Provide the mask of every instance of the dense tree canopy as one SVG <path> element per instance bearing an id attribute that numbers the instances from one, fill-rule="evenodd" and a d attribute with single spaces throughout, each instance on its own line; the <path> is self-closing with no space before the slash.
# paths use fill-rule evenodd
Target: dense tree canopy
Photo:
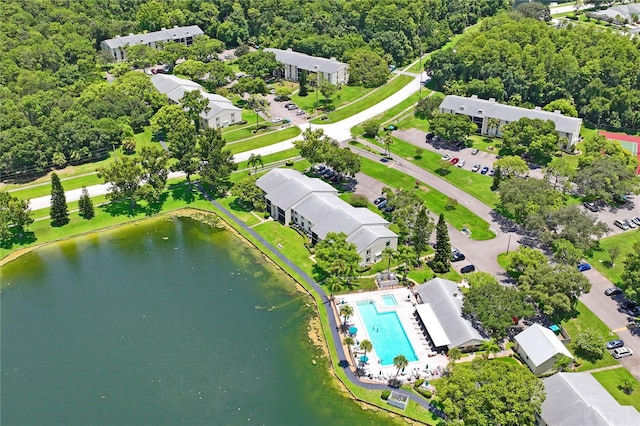
<path id="1" fill-rule="evenodd" d="M 444 89 L 450 93 L 469 95 L 472 81 L 498 78 L 504 87 L 504 92 L 496 100 L 531 106 L 537 105 L 542 106 L 559 99 L 573 99 L 580 115 L 598 126 L 607 125 L 617 127 L 640 128 L 640 51 L 637 38 L 633 40 L 614 32 L 603 31 L 593 26 L 581 25 L 558 29 L 536 19 L 524 19 L 516 14 L 504 15 L 482 21 L 479 31 L 466 33 L 454 50 L 443 50 L 432 55 L 427 67 L 433 70 L 433 82 L 437 89 Z M 537 19 L 546 19 L 537 15 Z"/>

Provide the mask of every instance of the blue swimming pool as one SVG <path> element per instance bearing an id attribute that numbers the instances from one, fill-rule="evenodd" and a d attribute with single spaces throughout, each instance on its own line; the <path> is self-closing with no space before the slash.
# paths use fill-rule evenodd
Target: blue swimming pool
<path id="1" fill-rule="evenodd" d="M 418 359 L 412 346 L 408 339 L 404 329 L 396 312 L 379 312 L 373 302 L 358 302 L 357 307 L 364 323 L 372 343 L 373 349 L 380 360 L 382 366 L 393 365 L 393 358 L 401 354 L 405 356 L 409 362 L 418 360 Z"/>
<path id="2" fill-rule="evenodd" d="M 395 295 L 387 294 L 389 295 L 384 295 L 381 297 L 386 307 L 387 306 L 396 306 L 397 304 L 397 302 L 394 296 Z"/>

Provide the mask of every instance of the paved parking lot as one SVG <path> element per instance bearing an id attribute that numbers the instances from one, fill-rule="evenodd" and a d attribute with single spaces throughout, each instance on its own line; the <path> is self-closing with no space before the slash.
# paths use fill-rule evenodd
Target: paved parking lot
<path id="1" fill-rule="evenodd" d="M 293 101 L 284 101 L 280 102 L 274 100 L 275 96 L 274 94 L 270 94 L 265 97 L 270 104 L 268 108 L 269 115 L 268 119 L 271 120 L 276 117 L 287 119 L 291 120 L 291 125 L 301 125 L 308 122 L 309 114 L 305 113 L 304 115 L 296 115 L 297 109 L 293 110 L 288 110 L 284 105 L 288 103 Z"/>

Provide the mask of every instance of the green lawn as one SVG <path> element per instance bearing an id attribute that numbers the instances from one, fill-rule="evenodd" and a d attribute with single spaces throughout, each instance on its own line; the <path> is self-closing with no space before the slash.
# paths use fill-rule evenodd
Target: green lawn
<path id="1" fill-rule="evenodd" d="M 231 131 L 222 132 L 223 139 L 229 144 L 245 139 L 251 138 L 257 136 L 254 132 L 255 128 L 255 115 L 251 121 L 247 124 L 240 127 L 233 128 Z M 268 122 L 270 123 L 266 123 L 269 127 L 266 129 L 260 131 L 259 135 L 271 131 L 275 130 L 281 125 L 275 124 Z"/>
<path id="2" fill-rule="evenodd" d="M 592 375 L 621 405 L 629 405 L 634 407 L 640 411 L 640 383 L 626 368 L 620 368 L 616 369 L 608 370 L 592 373 Z M 635 384 L 635 391 L 629 396 L 617 387 L 626 381 L 630 381 Z"/>
<path id="3" fill-rule="evenodd" d="M 25 189 L 17 189 L 12 191 L 11 195 L 24 200 L 37 198 L 38 197 L 47 196 L 51 194 L 51 188 L 50 181 L 45 181 L 35 186 L 28 185 Z M 105 183 L 102 179 L 98 178 L 97 173 L 83 176 L 68 178 L 61 181 L 62 185 L 65 191 L 80 188 L 83 186 L 88 186 Z"/>
<path id="4" fill-rule="evenodd" d="M 291 126 L 284 129 L 269 133 L 249 139 L 227 145 L 227 146 L 233 154 L 248 151 L 262 147 L 267 146 L 293 138 L 301 134 L 301 130 L 296 126 Z"/>
<path id="5" fill-rule="evenodd" d="M 485 204 L 493 208 L 498 204 L 499 198 L 495 192 L 491 191 L 492 178 L 487 175 L 483 175 L 478 172 L 476 173 L 469 171 L 473 164 L 468 164 L 466 169 L 451 167 L 446 175 L 442 176 L 435 172 L 440 168 L 441 155 L 437 153 L 424 149 L 419 156 L 416 152 L 417 146 L 394 137 L 394 142 L 390 147 L 393 154 L 398 155 L 405 159 L 434 174 L 441 177 Z M 484 165 L 491 166 L 488 164 L 481 164 Z"/>
<path id="6" fill-rule="evenodd" d="M 484 240 L 495 238 L 495 234 L 489 229 L 489 224 L 465 207 L 458 204 L 456 207 L 448 211 L 446 207 L 449 202 L 449 198 L 425 184 L 421 183 L 418 194 L 425 202 L 427 206 L 433 213 L 438 214 L 443 213 L 450 224 L 459 230 L 463 228 L 467 228 L 472 231 L 471 239 Z M 394 188 L 402 188 L 406 190 L 411 190 L 415 189 L 415 179 L 405 174 L 385 165 L 365 158 L 361 158 L 361 171 L 366 174 L 373 177 L 387 185 Z"/>
<path id="7" fill-rule="evenodd" d="M 410 115 L 399 121 L 398 124 L 399 129 L 403 129 L 414 128 L 425 132 L 429 131 L 429 124 L 428 120 L 419 118 L 414 115 Z"/>
<path id="8" fill-rule="evenodd" d="M 241 205 L 236 202 L 236 197 L 230 196 L 224 198 L 216 200 L 225 207 L 249 226 L 253 226 L 260 223 L 262 214 L 259 211 L 254 214 L 249 210 L 248 210 Z"/>
<path id="9" fill-rule="evenodd" d="M 335 109 L 339 108 L 362 97 L 373 90 L 362 86 L 357 86 L 341 85 L 332 98 L 331 107 Z M 309 88 L 308 95 L 304 97 L 299 96 L 297 92 L 290 96 L 292 102 L 294 102 L 299 108 L 309 112 L 314 110 L 316 102 L 316 94 L 313 88 Z M 320 92 L 318 94 L 318 103 L 320 107 L 324 107 L 326 105 L 326 101 Z"/>
<path id="10" fill-rule="evenodd" d="M 628 231 L 614 236 L 603 238 L 599 241 L 599 248 L 588 255 L 587 259 L 589 263 L 599 271 L 614 284 L 621 284 L 621 275 L 624 269 L 623 261 L 627 255 L 631 253 L 633 244 L 640 241 L 640 229 L 635 230 Z M 614 246 L 620 247 L 620 254 L 616 259 L 613 267 L 609 267 L 609 263 L 611 258 L 609 254 L 609 249 Z"/>
<path id="11" fill-rule="evenodd" d="M 391 80 L 385 85 L 371 92 L 366 96 L 341 108 L 326 114 L 326 119 L 319 118 L 312 120 L 312 123 L 319 124 L 327 124 L 337 122 L 363 111 L 387 98 L 411 82 L 414 78 L 404 75 L 400 75 Z"/>
<path id="12" fill-rule="evenodd" d="M 415 93 L 397 105 L 381 114 L 378 115 L 372 119 L 377 121 L 384 125 L 386 123 L 391 123 L 391 122 L 399 128 L 404 128 L 415 127 L 413 126 L 406 126 L 405 124 L 410 118 L 414 117 L 414 108 L 413 108 L 420 98 L 420 93 Z M 364 131 L 361 124 L 356 126 L 352 127 L 351 132 L 353 135 L 358 136 L 362 135 Z M 424 91 L 431 92 L 426 88 L 423 92 L 423 97 L 426 96 Z"/>
<path id="13" fill-rule="evenodd" d="M 603 346 L 606 341 L 617 339 L 619 337 L 610 330 L 608 326 L 605 324 L 581 302 L 578 302 L 577 309 L 578 313 L 576 317 L 562 322 L 561 324 L 573 340 L 579 332 L 591 328 L 597 331 L 603 340 Z M 585 359 L 581 358 L 582 364 L 577 371 L 584 371 L 617 364 L 617 361 L 606 351 L 602 359 L 591 362 Z M 570 352 L 576 356 L 576 351 L 572 341 L 568 346 Z"/>
<path id="14" fill-rule="evenodd" d="M 265 167 L 270 164 L 280 162 L 284 160 L 291 159 L 299 157 L 299 152 L 296 148 L 294 148 L 263 156 L 262 158 Z M 248 168 L 248 159 L 247 161 L 238 162 L 238 171 L 233 173 L 242 173 L 243 170 Z M 262 170 L 258 167 L 258 173 Z"/>

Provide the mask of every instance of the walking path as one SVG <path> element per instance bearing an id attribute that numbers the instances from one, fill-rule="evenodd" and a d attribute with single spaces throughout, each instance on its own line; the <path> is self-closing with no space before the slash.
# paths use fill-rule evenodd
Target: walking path
<path id="1" fill-rule="evenodd" d="M 349 380 L 355 385 L 368 390 L 393 390 L 406 396 L 413 401 L 430 411 L 435 408 L 429 402 L 415 394 L 407 392 L 401 389 L 395 389 L 383 384 L 370 383 L 360 381 L 351 369 L 348 358 L 344 351 L 340 336 L 338 331 L 339 327 L 334 314 L 333 305 L 323 288 L 294 263 L 250 227 L 219 203 L 210 197 L 208 193 L 197 183 L 195 184 L 204 197 L 233 221 L 235 225 L 241 228 L 262 244 L 269 252 L 290 268 L 297 274 L 324 300 L 323 304 L 326 311 L 334 345 L 338 354 L 339 361 L 338 365 L 333 365 L 336 369 L 341 367 Z"/>

